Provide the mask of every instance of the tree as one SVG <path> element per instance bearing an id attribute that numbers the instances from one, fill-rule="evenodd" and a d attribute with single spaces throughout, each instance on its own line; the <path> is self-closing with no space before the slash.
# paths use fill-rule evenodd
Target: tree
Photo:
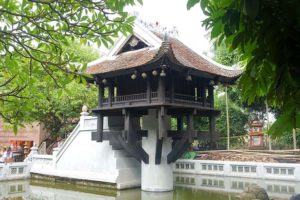
<path id="1" fill-rule="evenodd" d="M 90 85 L 79 82 L 73 79 L 71 82 L 67 84 L 62 88 L 57 88 L 55 84 L 49 84 L 49 82 L 41 82 L 37 83 L 39 88 L 40 98 L 36 101 L 33 109 L 30 113 L 32 119 L 39 122 L 43 124 L 45 129 L 50 133 L 52 138 L 56 138 L 58 136 L 64 136 L 72 131 L 79 120 L 79 114 L 83 105 L 87 105 L 90 109 L 96 107 L 97 103 L 97 89 L 95 85 Z M 70 43 L 70 46 L 64 46 L 63 49 L 65 51 L 74 53 L 74 62 L 79 63 L 85 63 L 90 62 L 99 58 L 99 53 L 93 48 L 81 45 L 75 41 Z"/>
<path id="2" fill-rule="evenodd" d="M 131 32 L 134 19 L 125 12 L 123 10 L 126 5 L 131 5 L 135 4 L 136 0 L 87 0 L 83 1 L 75 0 L 74 1 L 64 0 L 57 1 L 53 0 L 4 0 L 0 2 L 0 77 L 0 116 L 7 122 L 13 124 L 15 132 L 18 125 L 24 122 L 33 120 L 29 113 L 34 109 L 35 102 L 42 98 L 43 93 L 38 92 L 44 88 L 40 85 L 54 85 L 59 88 L 62 88 L 76 78 L 82 79 L 82 73 L 86 67 L 86 62 L 80 63 L 76 62 L 76 55 L 70 51 L 65 51 L 63 47 L 70 46 L 70 40 L 79 39 L 82 44 L 89 44 L 93 42 L 101 45 L 108 46 L 113 43 L 113 39 L 118 37 L 119 32 L 125 34 Z"/>
<path id="3" fill-rule="evenodd" d="M 227 92 L 228 98 L 229 122 L 230 126 L 229 132 L 231 136 L 238 136 L 245 135 L 247 132 L 248 115 L 249 115 L 248 109 L 245 109 L 244 105 L 240 97 L 241 90 L 234 85 L 229 87 Z M 221 110 L 221 114 L 218 117 L 216 121 L 216 129 L 220 132 L 222 137 L 227 137 L 227 133 L 226 114 L 226 107 L 225 98 L 219 97 L 222 92 L 224 95 L 225 88 L 220 85 L 216 91 L 216 97 L 215 105 L 216 103 L 216 108 Z M 237 51 L 230 51 L 226 48 L 225 43 L 221 43 L 220 45 L 215 47 L 215 55 L 214 60 L 224 65 L 231 66 L 236 65 L 239 59 L 239 55 Z M 240 146 L 240 142 L 238 140 L 239 144 Z M 230 143 L 235 143 L 234 141 Z"/>
<path id="4" fill-rule="evenodd" d="M 43 124 L 46 131 L 50 134 L 52 138 L 56 138 L 58 136 L 63 136 L 70 133 L 78 123 L 82 106 L 86 105 L 90 108 L 96 107 L 97 103 L 97 90 L 96 86 L 92 85 L 87 86 L 83 84 L 72 81 L 71 83 L 67 84 L 65 88 L 58 88 L 56 89 L 52 87 L 44 86 L 49 95 L 41 101 L 36 102 L 36 104 L 32 112 L 33 118 Z"/>
<path id="5" fill-rule="evenodd" d="M 47 131 L 54 138 L 59 135 L 63 135 L 68 133 L 72 130 L 79 119 L 79 114 L 83 105 L 86 105 L 91 108 L 96 106 L 97 98 L 97 90 L 95 86 L 78 82 L 76 79 L 66 83 L 63 87 L 57 87 L 56 83 L 50 80 L 44 80 L 43 77 L 35 77 L 30 87 L 25 87 L 22 93 L 26 93 L 26 98 L 17 98 L 13 101 L 5 104 L 6 106 L 1 107 L 0 110 L 7 109 L 12 111 L 10 112 L 6 112 L 7 115 L 11 114 L 9 123 L 19 119 L 18 117 L 23 117 L 21 122 L 29 122 L 36 121 L 42 123 Z M 81 45 L 76 41 L 70 42 L 71 46 L 63 46 L 63 51 L 74 51 L 74 62 L 79 63 L 89 62 L 100 57 L 98 52 L 92 48 Z M 58 70 L 59 75 L 63 78 L 67 79 L 70 77 Z M 7 107 L 15 105 L 22 106 L 22 109 L 11 109 Z M 47 73 L 42 71 L 38 75 L 44 75 Z M 19 123 L 18 121 L 15 123 L 10 123 L 14 125 Z M 32 104 L 34 99 L 34 104 Z"/>
<path id="6" fill-rule="evenodd" d="M 300 2 L 296 0 L 277 1 L 269 0 L 264 1 L 254 0 L 188 0 L 187 7 L 189 9 L 199 3 L 204 13 L 207 17 L 202 23 L 207 29 L 211 29 L 211 38 L 219 45 L 223 40 L 230 50 L 236 50 L 242 55 L 240 61 L 244 66 L 244 71 L 239 81 L 239 85 L 242 89 L 242 96 L 245 101 L 250 104 L 262 97 L 266 98 L 269 105 L 279 108 L 282 112 L 275 123 L 270 127 L 269 133 L 275 136 L 300 126 L 300 73 L 299 69 L 300 53 L 300 23 L 299 10 Z"/>

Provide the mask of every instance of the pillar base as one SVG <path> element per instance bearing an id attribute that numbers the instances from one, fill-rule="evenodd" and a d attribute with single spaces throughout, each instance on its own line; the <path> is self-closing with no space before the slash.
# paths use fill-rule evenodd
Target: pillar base
<path id="1" fill-rule="evenodd" d="M 172 165 L 167 163 L 167 157 L 168 153 L 172 151 L 172 139 L 168 138 L 163 139 L 162 149 L 161 156 L 161 164 L 155 164 L 156 146 L 158 134 L 157 132 L 158 128 L 158 123 L 156 115 L 156 110 L 150 109 L 148 115 L 143 118 L 143 129 L 148 130 L 148 137 L 142 138 L 142 146 L 149 156 L 149 164 L 142 163 L 141 170 L 142 173 L 141 188 L 144 191 L 159 192 L 173 191 L 173 170 Z"/>

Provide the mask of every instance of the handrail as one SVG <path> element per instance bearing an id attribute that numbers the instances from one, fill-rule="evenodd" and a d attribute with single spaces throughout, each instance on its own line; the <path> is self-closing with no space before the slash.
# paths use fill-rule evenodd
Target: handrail
<path id="1" fill-rule="evenodd" d="M 59 160 L 59 159 L 62 155 L 63 153 L 75 138 L 75 136 L 78 134 L 79 130 L 78 132 L 80 125 L 80 121 L 69 135 L 62 145 L 57 153 L 57 160 Z"/>
<path id="2" fill-rule="evenodd" d="M 114 104 L 126 102 L 131 102 L 135 101 L 146 100 L 147 98 L 147 93 L 135 93 L 137 94 L 123 95 L 112 97 L 112 103 Z M 174 97 L 173 95 L 174 100 L 197 103 L 202 104 L 203 104 L 203 97 L 196 96 L 183 94 L 179 93 L 174 93 Z M 158 93 L 156 90 L 155 92 L 151 92 L 150 97 L 151 99 L 155 99 L 158 98 Z M 103 101 L 104 105 L 108 103 L 108 98 L 104 98 Z M 210 106 L 209 102 L 205 102 L 205 105 L 203 106 Z M 165 93 L 168 97 L 170 96 L 170 92 Z"/>
<path id="3" fill-rule="evenodd" d="M 142 100 L 146 99 L 146 93 L 140 93 L 136 94 L 132 94 L 128 95 L 117 96 L 113 98 L 113 101 L 116 102 L 120 102 L 134 100 Z"/>

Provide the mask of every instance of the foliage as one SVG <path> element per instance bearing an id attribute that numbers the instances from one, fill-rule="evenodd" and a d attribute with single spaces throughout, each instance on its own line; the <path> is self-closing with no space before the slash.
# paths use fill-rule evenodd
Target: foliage
<path id="1" fill-rule="evenodd" d="M 246 127 L 248 120 L 248 112 L 247 112 L 240 107 L 238 106 L 232 101 L 228 98 L 229 99 L 228 104 L 229 115 L 230 129 L 230 135 L 232 136 L 245 135 L 247 132 Z M 216 108 L 221 110 L 221 112 L 216 121 L 216 129 L 220 132 L 222 137 L 226 136 L 227 125 L 226 122 L 226 111 L 225 98 L 216 98 L 215 102 L 216 106 Z"/>
<path id="2" fill-rule="evenodd" d="M 227 48 L 226 47 L 225 43 L 221 43 L 219 46 L 215 45 L 215 55 L 214 60 L 218 61 L 217 62 L 227 66 L 232 66 L 237 64 L 240 56 L 238 52 L 236 51 L 229 52 Z"/>
<path id="3" fill-rule="evenodd" d="M 46 85 L 43 85 L 45 93 L 47 90 L 47 98 L 37 102 L 32 111 L 33 117 L 36 120 L 42 123 L 47 131 L 51 134 L 51 137 L 62 136 L 71 132 L 76 124 L 78 123 L 81 110 L 82 106 L 86 105 L 90 108 L 96 107 L 97 103 L 97 88 L 93 85 L 89 86 L 72 81 L 71 83 L 67 84 L 65 88 L 59 88 L 55 89 Z"/>
<path id="4" fill-rule="evenodd" d="M 91 108 L 96 106 L 97 98 L 97 91 L 96 86 L 80 83 L 76 80 L 72 80 L 71 82 L 67 82 L 64 87 L 57 87 L 56 83 L 50 80 L 44 79 L 42 75 L 46 74 L 44 71 L 39 72 L 41 77 L 35 76 L 30 88 L 28 87 L 24 88 L 22 94 L 26 93 L 26 98 L 14 98 L 16 100 L 5 104 L 5 106 L 0 109 L 5 109 L 10 105 L 14 105 L 14 102 L 20 102 L 23 109 L 17 109 L 17 113 L 22 117 L 24 121 L 37 121 L 42 123 L 47 131 L 55 138 L 58 135 L 66 134 L 70 132 L 78 121 L 81 108 L 84 104 Z M 73 51 L 75 56 L 73 61 L 77 63 L 89 62 L 98 58 L 99 58 L 99 54 L 93 48 L 80 45 L 78 41 L 75 41 L 70 43 L 72 47 L 66 46 L 62 47 L 64 51 Z M 69 77 L 59 70 L 57 73 L 64 79 L 69 79 Z M 13 114 L 9 119 L 11 120 L 18 119 Z"/>
<path id="5" fill-rule="evenodd" d="M 187 7 L 189 9 L 199 3 L 204 13 L 207 17 L 202 23 L 207 29 L 211 29 L 211 38 L 219 45 L 223 40 L 229 49 L 238 51 L 242 55 L 240 59 L 245 68 L 241 78 L 239 84 L 242 89 L 242 97 L 250 104 L 262 97 L 266 98 L 269 105 L 280 109 L 282 113 L 268 132 L 274 136 L 282 134 L 286 131 L 290 131 L 294 127 L 300 127 L 300 83 L 298 66 L 300 59 L 299 55 L 300 49 L 300 17 L 299 10 L 300 2 L 296 0 L 277 1 L 269 0 L 264 1 L 254 0 L 188 0 Z"/>
<path id="6" fill-rule="evenodd" d="M 290 132 L 286 132 L 277 138 L 273 140 L 272 141 L 272 149 L 293 149 L 293 135 L 291 130 Z M 298 148 L 299 148 L 300 142 L 300 130 L 296 131 L 296 143 Z"/>
<path id="7" fill-rule="evenodd" d="M 30 114 L 36 104 L 36 101 L 44 100 L 44 92 L 45 86 L 51 86 L 51 88 L 63 88 L 75 78 L 83 80 L 81 76 L 86 67 L 86 61 L 77 62 L 78 58 L 76 52 L 72 51 L 72 40 L 79 39 L 81 44 L 89 44 L 93 42 L 101 45 L 108 46 L 113 43 L 113 39 L 117 37 L 119 32 L 125 34 L 131 32 L 133 23 L 135 17 L 128 16 L 123 10 L 126 5 L 132 5 L 137 2 L 134 0 L 87 0 L 83 1 L 75 0 L 72 1 L 66 0 L 55 1 L 51 0 L 4 0 L 0 2 L 0 69 L 0 116 L 7 122 L 13 124 L 15 133 L 18 126 L 24 122 L 34 120 Z M 66 46 L 69 46 L 66 51 Z"/>

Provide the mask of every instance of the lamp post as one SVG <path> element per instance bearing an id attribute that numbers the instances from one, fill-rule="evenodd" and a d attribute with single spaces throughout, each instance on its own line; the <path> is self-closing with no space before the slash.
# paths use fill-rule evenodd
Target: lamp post
<path id="1" fill-rule="evenodd" d="M 225 94 L 224 93 L 224 92 L 221 93 L 217 96 L 220 97 L 221 97 L 225 95 L 225 102 L 226 112 L 226 118 L 227 134 L 227 150 L 230 150 L 230 131 L 229 116 L 229 112 L 228 99 L 227 84 L 225 87 Z"/>
<path id="2" fill-rule="evenodd" d="M 227 150 L 230 150 L 230 133 L 229 120 L 229 116 L 228 101 L 227 86 L 225 86 L 225 94 L 226 110 L 226 114 L 227 130 Z"/>
<path id="3" fill-rule="evenodd" d="M 297 150 L 297 145 L 296 134 L 296 130 L 297 129 L 293 128 L 293 144 L 294 150 Z"/>

